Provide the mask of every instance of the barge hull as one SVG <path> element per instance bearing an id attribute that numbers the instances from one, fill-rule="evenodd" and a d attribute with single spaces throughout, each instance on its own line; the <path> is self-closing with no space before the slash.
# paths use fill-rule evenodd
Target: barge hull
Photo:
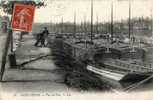
<path id="1" fill-rule="evenodd" d="M 144 79 L 150 76 L 150 74 L 142 73 L 143 74 L 135 73 L 126 73 L 128 74 L 124 73 L 118 73 L 104 69 L 100 69 L 90 65 L 87 66 L 87 70 L 88 70 L 102 77 L 108 78 L 112 80 L 120 82 L 118 81 L 122 82 L 120 81 L 139 81 Z"/>

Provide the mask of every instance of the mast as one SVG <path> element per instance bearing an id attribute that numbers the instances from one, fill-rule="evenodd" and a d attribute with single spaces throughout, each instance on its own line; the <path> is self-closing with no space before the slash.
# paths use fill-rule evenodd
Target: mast
<path id="1" fill-rule="evenodd" d="M 152 9 L 151 10 L 151 41 L 153 45 L 153 20 Z"/>
<path id="2" fill-rule="evenodd" d="M 52 26 L 53 22 L 52 24 L 52 19 L 51 17 L 50 25 L 49 29 L 50 27 L 50 31 L 52 31 Z"/>
<path id="3" fill-rule="evenodd" d="M 86 16 L 84 16 L 84 26 L 83 24 L 84 32 L 84 36 L 85 34 L 84 38 L 85 42 L 85 47 L 87 48 L 87 45 L 86 41 L 87 42 L 86 38 L 87 34 L 86 36 L 87 31 L 86 24 Z"/>
<path id="4" fill-rule="evenodd" d="M 113 40 L 113 34 L 114 36 L 113 27 L 113 0 L 112 0 L 111 5 L 111 40 Z"/>
<path id="5" fill-rule="evenodd" d="M 98 28 L 98 14 L 97 16 L 96 19 L 97 17 L 97 22 L 96 29 L 97 35 L 99 33 Z"/>
<path id="6" fill-rule="evenodd" d="M 152 39 L 153 37 L 153 20 L 152 9 L 151 10 L 151 29 Z"/>
<path id="7" fill-rule="evenodd" d="M 107 37 L 108 41 L 107 44 L 106 53 L 110 53 L 110 49 L 109 51 L 110 46 L 110 42 L 113 41 L 113 32 L 114 34 L 113 29 L 113 0 L 111 2 L 111 17 L 110 30 L 110 35 L 109 33 Z"/>
<path id="8" fill-rule="evenodd" d="M 86 34 L 87 31 L 86 26 L 86 16 L 84 16 L 84 33 Z"/>
<path id="9" fill-rule="evenodd" d="M 132 48 L 133 49 L 129 52 L 136 52 L 134 45 L 135 39 L 133 34 L 130 34 L 134 32 L 131 32 L 132 27 L 130 26 L 132 26 L 131 23 L 131 0 L 129 0 L 129 39 L 132 43 L 131 42 Z M 133 35 L 132 37 L 132 41 L 131 39 L 131 35 Z"/>
<path id="10" fill-rule="evenodd" d="M 80 30 L 83 35 L 84 26 L 83 25 L 84 23 L 81 19 L 81 23 L 80 26 L 81 24 L 80 29 Z"/>
<path id="11" fill-rule="evenodd" d="M 93 41 L 93 0 L 91 0 L 91 44 Z"/>
<path id="12" fill-rule="evenodd" d="M 63 33 L 63 25 L 64 27 L 63 22 L 63 18 L 62 16 L 61 23 L 61 33 Z"/>
<path id="13" fill-rule="evenodd" d="M 57 31 L 58 27 L 57 22 L 55 22 L 54 26 L 55 24 L 55 28 L 54 35 L 56 35 L 56 32 L 59 32 Z"/>
<path id="14" fill-rule="evenodd" d="M 74 14 L 74 27 L 73 36 L 75 39 L 76 35 L 76 11 Z"/>
<path id="15" fill-rule="evenodd" d="M 128 22 L 129 26 L 129 35 L 128 33 L 129 40 L 131 37 L 131 0 L 129 0 L 129 24 Z"/>

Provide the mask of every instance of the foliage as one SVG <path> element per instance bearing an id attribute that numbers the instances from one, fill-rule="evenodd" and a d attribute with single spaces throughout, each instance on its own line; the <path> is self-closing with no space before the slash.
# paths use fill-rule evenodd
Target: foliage
<path id="1" fill-rule="evenodd" d="M 41 6 L 45 6 L 44 1 L 40 1 L 36 0 L 38 1 L 32 0 L 12 0 L 14 1 L 8 0 L 2 0 L 0 3 L 0 7 L 2 8 L 4 12 L 8 14 L 12 14 L 13 10 L 13 7 L 15 3 L 17 3 L 29 5 L 34 5 L 38 8 L 43 7 Z"/>

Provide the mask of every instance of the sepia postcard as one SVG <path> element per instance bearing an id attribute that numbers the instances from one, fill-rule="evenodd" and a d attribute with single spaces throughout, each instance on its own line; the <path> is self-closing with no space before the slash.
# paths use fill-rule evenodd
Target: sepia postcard
<path id="1" fill-rule="evenodd" d="M 153 0 L 0 0 L 0 100 L 137 100 L 153 100 L 153 87 Z"/>

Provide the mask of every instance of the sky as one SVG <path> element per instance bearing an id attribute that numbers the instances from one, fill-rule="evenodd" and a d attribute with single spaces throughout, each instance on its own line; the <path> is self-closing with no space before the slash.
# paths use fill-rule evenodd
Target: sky
<path id="1" fill-rule="evenodd" d="M 51 1 L 49 0 L 45 2 L 47 2 L 47 6 L 44 8 L 38 9 L 36 10 L 35 21 L 38 22 L 61 22 L 62 19 L 62 17 L 64 22 L 73 22 L 74 20 L 74 14 L 76 14 L 76 19 L 77 23 L 79 23 L 86 20 L 86 21 L 90 21 L 90 17 L 91 13 L 90 14 L 91 8 L 91 1 L 89 0 L 53 0 Z M 98 19 L 99 22 L 106 22 L 111 20 L 111 0 L 95 0 L 93 1 L 94 5 L 93 7 L 94 11 L 93 22 L 96 23 Z M 151 9 L 153 9 L 153 0 L 131 0 L 131 5 L 132 11 L 131 13 L 132 17 L 142 17 L 142 16 L 146 17 L 150 17 L 151 15 Z M 129 15 L 129 1 L 127 0 L 113 0 L 114 10 L 114 19 L 115 21 L 119 21 L 123 19 L 127 19 Z"/>
<path id="2" fill-rule="evenodd" d="M 34 21 L 43 23 L 46 22 L 51 22 L 56 23 L 61 22 L 62 19 L 62 17 L 64 22 L 73 22 L 74 20 L 74 14 L 76 14 L 76 22 L 79 23 L 85 21 L 91 22 L 90 21 L 91 17 L 90 19 L 91 12 L 90 14 L 91 8 L 91 1 L 89 0 L 43 0 L 46 2 L 47 6 L 39 9 L 36 9 Z M 93 14 L 93 22 L 96 23 L 98 19 L 98 22 L 107 22 L 111 20 L 111 2 L 112 0 L 93 0 L 94 5 L 93 8 L 94 13 Z M 131 13 L 132 17 L 150 17 L 152 12 L 151 13 L 151 9 L 153 9 L 153 0 L 131 0 L 132 11 Z M 116 21 L 120 21 L 128 18 L 129 14 L 129 0 L 113 0 L 114 9 L 114 20 Z"/>

